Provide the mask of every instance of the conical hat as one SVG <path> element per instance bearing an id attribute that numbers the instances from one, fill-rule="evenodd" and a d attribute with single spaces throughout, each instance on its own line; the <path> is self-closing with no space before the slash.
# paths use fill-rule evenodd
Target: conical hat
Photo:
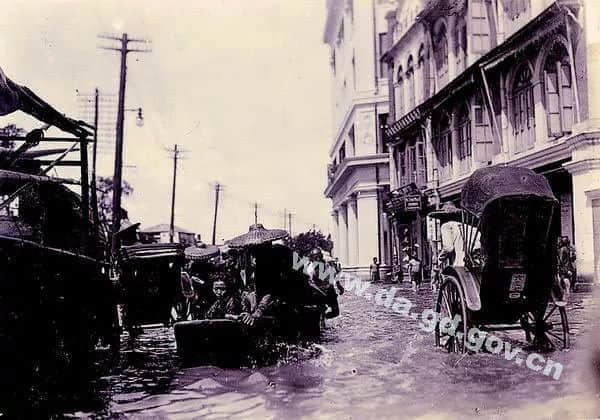
<path id="1" fill-rule="evenodd" d="M 249 227 L 249 231 L 226 242 L 230 247 L 235 248 L 263 244 L 284 238 L 288 235 L 287 231 L 279 229 L 265 229 L 262 224 L 254 224 Z"/>

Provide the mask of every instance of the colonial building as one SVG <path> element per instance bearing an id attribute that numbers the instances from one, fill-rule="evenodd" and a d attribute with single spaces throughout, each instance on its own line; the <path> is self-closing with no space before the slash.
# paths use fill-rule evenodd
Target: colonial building
<path id="1" fill-rule="evenodd" d="M 394 230 L 394 254 L 401 258 L 403 244 L 419 244 L 423 259 L 430 260 L 437 250 L 438 238 L 436 225 L 425 215 L 443 201 L 458 200 L 463 183 L 475 169 L 486 165 L 508 164 L 528 167 L 547 177 L 561 206 L 561 233 L 572 240 L 578 252 L 578 274 L 591 280 L 600 268 L 600 105 L 600 30 L 598 26 L 600 3 L 594 1 L 502 0 L 406 0 L 388 15 L 389 48 L 381 60 L 387 65 L 389 89 L 390 115 L 386 136 L 389 145 L 391 194 L 386 204 Z"/>
<path id="2" fill-rule="evenodd" d="M 334 133 L 329 152 L 330 160 L 325 195 L 332 200 L 334 235 L 334 254 L 339 257 L 345 270 L 367 276 L 373 258 L 377 257 L 385 270 L 390 261 L 389 246 L 391 238 L 385 213 L 382 210 L 382 197 L 389 189 L 388 152 L 382 136 L 388 116 L 387 71 L 380 58 L 385 47 L 387 24 L 384 16 L 395 7 L 395 2 L 388 0 L 328 0 L 324 40 L 330 48 L 333 129 Z"/>

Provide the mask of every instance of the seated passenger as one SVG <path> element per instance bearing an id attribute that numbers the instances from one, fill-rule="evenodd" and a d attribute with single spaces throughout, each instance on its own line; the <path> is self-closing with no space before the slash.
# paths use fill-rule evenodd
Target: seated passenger
<path id="1" fill-rule="evenodd" d="M 259 299 L 255 290 L 243 292 L 241 308 L 242 306 L 242 312 L 240 315 L 240 320 L 247 325 L 252 326 L 256 321 L 258 319 L 266 315 L 271 315 L 276 304 L 276 299 L 272 294 L 268 293 L 263 295 Z"/>
<path id="2" fill-rule="evenodd" d="M 221 319 L 226 317 L 226 315 L 239 315 L 241 311 L 241 306 L 239 298 L 237 297 L 235 293 L 231 293 L 225 282 L 221 280 L 218 280 L 213 283 L 213 292 L 216 298 L 215 302 L 211 306 L 206 313 L 206 319 Z"/>
<path id="3" fill-rule="evenodd" d="M 337 293 L 334 286 L 329 278 L 320 278 L 322 277 L 319 272 L 320 269 L 326 270 L 321 250 L 318 248 L 314 248 L 310 255 L 311 263 L 306 271 L 309 277 L 309 284 L 315 291 L 315 297 L 322 301 L 325 306 L 325 318 L 333 318 L 338 316 L 340 312 L 337 297 Z"/>

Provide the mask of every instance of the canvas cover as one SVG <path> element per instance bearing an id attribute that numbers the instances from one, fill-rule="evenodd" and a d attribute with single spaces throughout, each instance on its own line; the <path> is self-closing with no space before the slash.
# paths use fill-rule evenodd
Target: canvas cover
<path id="1" fill-rule="evenodd" d="M 461 197 L 461 204 L 463 209 L 478 217 L 482 215 L 488 205 L 497 199 L 520 196 L 525 197 L 529 196 L 548 199 L 553 201 L 557 201 L 546 178 L 526 168 L 510 166 L 496 166 L 477 169 L 467 181 L 462 190 Z"/>

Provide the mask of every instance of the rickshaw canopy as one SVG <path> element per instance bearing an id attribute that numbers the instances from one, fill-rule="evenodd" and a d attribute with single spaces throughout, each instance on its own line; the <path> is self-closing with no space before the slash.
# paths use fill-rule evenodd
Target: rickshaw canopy
<path id="1" fill-rule="evenodd" d="M 130 260 L 148 260 L 162 258 L 184 258 L 184 249 L 183 245 L 176 243 L 171 243 L 163 244 L 154 243 L 150 244 L 138 244 L 122 247 L 123 260 L 127 261 Z"/>
<path id="2" fill-rule="evenodd" d="M 463 209 L 480 218 L 491 203 L 501 198 L 518 197 L 535 197 L 557 202 L 555 197 L 546 178 L 527 168 L 511 166 L 496 166 L 478 169 L 470 176 L 462 190 L 461 197 L 461 205 Z"/>

